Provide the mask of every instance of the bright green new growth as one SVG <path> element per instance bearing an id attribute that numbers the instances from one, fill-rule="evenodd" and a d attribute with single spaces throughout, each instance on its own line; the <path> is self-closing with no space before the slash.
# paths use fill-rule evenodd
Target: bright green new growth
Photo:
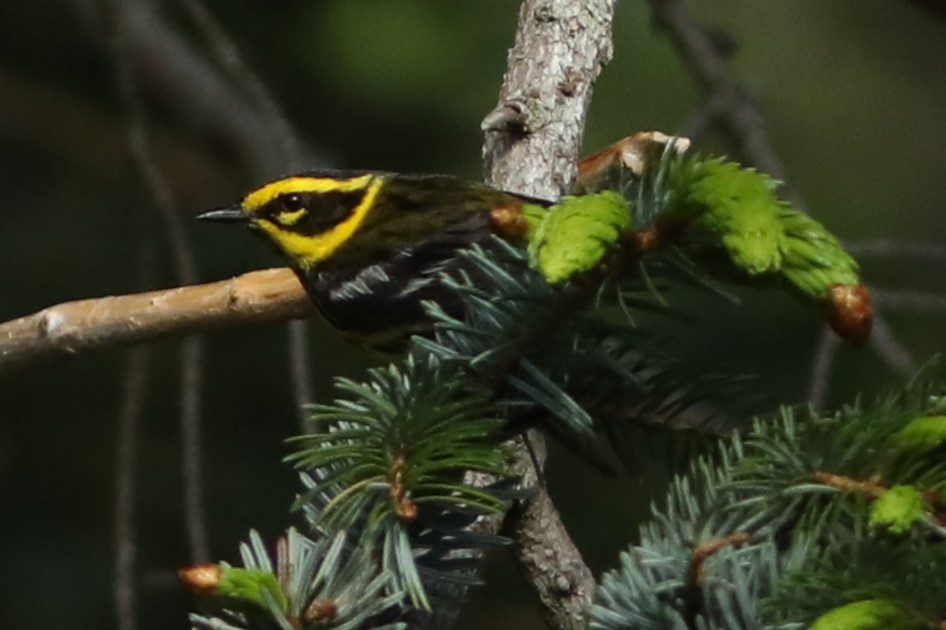
<path id="1" fill-rule="evenodd" d="M 531 242 L 539 225 L 547 218 L 549 211 L 545 206 L 529 203 L 523 203 L 523 215 L 529 226 L 526 238 Z"/>
<path id="2" fill-rule="evenodd" d="M 902 534 L 908 532 L 915 522 L 923 518 L 925 514 L 925 506 L 922 493 L 915 487 L 911 485 L 899 485 L 884 491 L 871 505 L 869 520 L 870 525 L 875 528 L 885 529 L 894 534 Z"/>
<path id="3" fill-rule="evenodd" d="M 287 600 L 275 576 L 270 571 L 233 567 L 225 563 L 220 563 L 223 570 L 221 578 L 216 590 L 216 595 L 259 606 L 263 610 L 267 609 L 265 592 L 278 605 L 279 609 L 285 611 L 288 605 Z"/>
<path id="4" fill-rule="evenodd" d="M 810 300 L 825 300 L 834 285 L 855 286 L 860 284 L 857 264 L 840 243 L 822 224 L 776 197 L 778 182 L 763 174 L 730 161 L 696 154 L 675 157 L 660 164 L 655 180 L 665 179 L 666 190 L 655 187 L 656 211 L 645 221 L 632 219 L 632 208 L 623 196 L 613 190 L 564 199 L 547 210 L 526 205 L 526 219 L 530 225 L 528 252 L 531 266 L 540 271 L 548 282 L 557 283 L 596 266 L 618 242 L 621 233 L 633 224 L 640 228 L 663 221 L 681 221 L 688 229 L 674 243 L 717 241 L 737 270 L 753 278 L 781 278 Z"/>
<path id="5" fill-rule="evenodd" d="M 784 238 L 780 245 L 783 256 L 782 273 L 786 280 L 807 296 L 815 299 L 823 298 L 833 285 L 852 286 L 860 284 L 858 264 L 843 248 L 838 239 L 818 222 L 806 214 L 783 203 L 780 213 L 780 218 L 785 230 Z"/>
<path id="6" fill-rule="evenodd" d="M 853 602 L 836 608 L 821 616 L 810 626 L 810 630 L 908 630 L 916 627 L 905 611 L 891 601 L 883 599 L 872 599 Z"/>
<path id="7" fill-rule="evenodd" d="M 566 280 L 575 274 L 588 270 L 598 264 L 618 239 L 621 233 L 630 223 L 630 212 L 627 202 L 618 192 L 605 191 L 596 194 L 564 198 L 557 204 L 549 209 L 530 233 L 528 252 L 531 266 L 539 270 L 548 282 L 557 283 Z"/>
<path id="8" fill-rule="evenodd" d="M 736 265 L 751 275 L 777 271 L 781 267 L 782 257 L 780 245 L 784 239 L 784 228 L 777 215 L 780 205 L 773 193 L 776 184 L 767 177 L 734 163 L 720 160 L 705 160 L 698 158 L 680 161 L 670 171 L 670 185 L 672 193 L 679 198 L 679 207 L 671 209 L 674 214 L 680 213 L 699 222 L 703 228 L 721 237 L 723 245 Z"/>
<path id="9" fill-rule="evenodd" d="M 709 234 L 719 238 L 728 256 L 735 266 L 749 275 L 778 274 L 807 297 L 817 299 L 825 298 L 833 285 L 859 285 L 858 264 L 845 252 L 840 243 L 822 224 L 778 198 L 775 193 L 779 183 L 766 175 L 720 158 L 692 155 L 676 159 L 669 167 L 669 201 L 662 214 L 694 223 Z"/>
<path id="10" fill-rule="evenodd" d="M 901 451 L 907 451 L 920 455 L 946 444 L 946 416 L 940 415 L 932 415 L 930 416 L 921 416 L 913 419 L 891 437 L 892 446 Z"/>

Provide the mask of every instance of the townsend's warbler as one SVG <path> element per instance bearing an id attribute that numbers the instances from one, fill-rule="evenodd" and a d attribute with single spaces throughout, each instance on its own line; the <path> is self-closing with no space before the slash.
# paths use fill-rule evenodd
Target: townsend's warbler
<path id="1" fill-rule="evenodd" d="M 457 249 L 488 241 L 491 235 L 514 236 L 526 230 L 523 217 L 526 207 L 539 208 L 544 203 L 457 178 L 437 175 L 414 175 L 359 171 L 312 171 L 267 183 L 233 206 L 200 214 L 197 219 L 241 223 L 262 235 L 286 257 L 321 314 L 339 331 L 363 345 L 381 348 L 394 347 L 411 334 L 430 328 L 421 302 L 434 300 L 450 314 L 459 312 L 458 298 L 440 283 L 441 274 L 458 268 Z"/>
<path id="2" fill-rule="evenodd" d="M 431 328 L 422 302 L 434 301 L 451 316 L 461 314 L 460 298 L 442 283 L 443 274 L 458 271 L 463 263 L 456 251 L 475 243 L 490 243 L 492 235 L 521 239 L 527 248 L 528 264 L 551 284 L 563 283 L 588 270 L 610 273 L 659 250 L 686 248 L 691 275 L 694 262 L 704 261 L 709 271 L 718 268 L 721 257 L 725 276 L 763 286 L 779 284 L 821 308 L 834 331 L 854 344 L 865 342 L 873 321 L 869 292 L 860 282 L 857 264 L 825 226 L 776 197 L 777 181 L 719 157 L 680 154 L 687 146 L 654 131 L 629 137 L 580 162 L 575 190 L 583 194 L 549 202 L 509 193 L 453 177 L 360 171 L 313 171 L 271 182 L 252 192 L 235 206 L 198 215 L 200 219 L 242 222 L 261 234 L 286 256 L 319 311 L 334 327 L 363 345 L 394 348 L 411 335 Z M 617 165 L 621 194 L 608 189 L 607 176 Z"/>

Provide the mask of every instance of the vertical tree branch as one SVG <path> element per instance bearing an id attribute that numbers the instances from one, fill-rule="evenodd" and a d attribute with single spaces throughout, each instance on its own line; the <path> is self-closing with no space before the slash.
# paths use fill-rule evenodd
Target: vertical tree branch
<path id="1" fill-rule="evenodd" d="M 585 121 L 595 79 L 612 54 L 611 28 L 615 0 L 525 0 L 521 6 L 515 43 L 508 56 L 508 64 L 497 107 L 483 120 L 482 127 L 485 132 L 484 153 L 486 180 L 500 188 L 553 199 L 565 192 L 575 175 Z"/>
<path id="2" fill-rule="evenodd" d="M 521 6 L 515 43 L 508 56 L 508 66 L 497 107 L 482 122 L 485 133 L 484 158 L 487 181 L 497 187 L 539 197 L 555 199 L 567 190 L 574 177 L 594 81 L 612 54 L 611 29 L 615 0 L 525 0 Z M 516 543 L 517 557 L 542 602 L 549 622 L 554 628 L 584 628 L 584 612 L 592 598 L 596 582 L 563 525 L 525 448 L 520 448 L 518 456 L 524 482 L 536 490 L 531 500 L 512 513 L 509 521 Z M 542 447 L 535 465 L 543 466 L 546 453 Z M 541 435 L 531 439 L 541 444 Z"/>
<path id="3" fill-rule="evenodd" d="M 128 128 L 129 145 L 134 162 L 142 175 L 158 210 L 171 247 L 177 280 L 182 285 L 190 285 L 197 281 L 196 263 L 170 188 L 153 158 L 144 106 L 133 67 L 128 56 L 129 24 L 134 23 L 137 13 L 144 10 L 148 2 L 144 0 L 114 0 L 111 4 L 113 31 L 113 55 L 119 92 L 129 117 Z M 184 509 L 192 561 L 198 563 L 206 561 L 210 555 L 203 498 L 203 477 L 201 471 L 200 440 L 200 411 L 203 356 L 203 341 L 196 336 L 183 339 L 180 351 L 181 379 L 181 412 L 182 466 L 184 481 Z"/>

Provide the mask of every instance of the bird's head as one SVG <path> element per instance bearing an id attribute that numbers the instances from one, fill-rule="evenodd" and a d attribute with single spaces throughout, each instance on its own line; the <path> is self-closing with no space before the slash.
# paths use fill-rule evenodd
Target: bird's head
<path id="1" fill-rule="evenodd" d="M 197 219 L 210 221 L 240 223 L 261 234 L 300 268 L 307 269 L 326 259 L 354 234 L 371 208 L 384 180 L 381 174 L 361 172 L 356 174 L 328 171 L 304 173 L 270 182 L 249 193 L 238 203 L 230 207 L 198 214 Z"/>

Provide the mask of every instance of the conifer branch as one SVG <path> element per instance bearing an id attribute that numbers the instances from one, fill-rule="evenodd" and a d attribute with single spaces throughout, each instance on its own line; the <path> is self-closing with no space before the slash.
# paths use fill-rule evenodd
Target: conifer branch
<path id="1" fill-rule="evenodd" d="M 779 417 L 758 420 L 751 434 L 725 442 L 716 457 L 700 457 L 687 476 L 675 479 L 665 504 L 641 530 L 641 543 L 622 555 L 620 569 L 606 573 L 591 612 L 592 629 L 653 628 L 709 628 L 868 627 L 852 621 L 859 606 L 882 600 L 889 611 L 909 611 L 917 622 L 903 627 L 935 627 L 924 622 L 942 618 L 943 562 L 942 490 L 946 477 L 942 456 L 946 433 L 941 382 L 926 377 L 904 391 L 869 406 L 854 405 L 829 415 L 784 409 Z M 891 621 L 870 627 L 902 627 Z M 834 617 L 846 619 L 844 623 L 827 623 Z M 825 623 L 810 625 L 817 617 Z"/>

